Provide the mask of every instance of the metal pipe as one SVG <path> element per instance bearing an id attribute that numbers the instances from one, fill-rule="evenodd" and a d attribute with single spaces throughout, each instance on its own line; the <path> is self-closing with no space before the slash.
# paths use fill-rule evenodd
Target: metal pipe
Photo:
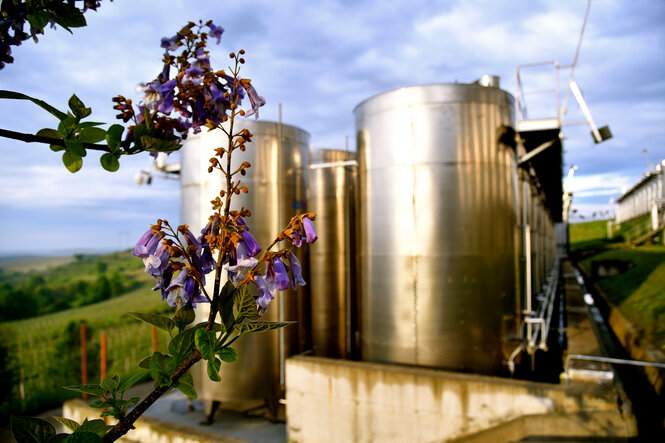
<path id="1" fill-rule="evenodd" d="M 282 105 L 279 101 L 278 106 L 277 142 L 277 177 L 278 189 L 282 190 L 282 178 L 280 160 L 282 154 L 281 150 L 282 138 Z M 279 382 L 282 393 L 284 392 L 285 386 L 285 335 L 284 328 L 279 328 Z M 279 303 L 279 315 L 278 313 L 279 322 L 284 322 L 284 297 L 278 297 Z M 278 200 L 282 193 L 278 191 L 277 195 Z M 278 208 L 282 209 L 281 202 L 278 202 Z"/>
<path id="2" fill-rule="evenodd" d="M 593 356 L 576 354 L 566 355 L 564 366 L 564 372 L 566 380 L 569 379 L 568 375 L 570 363 L 571 360 L 580 360 L 587 361 L 629 365 L 635 366 L 660 368 L 665 370 L 665 363 L 660 363 L 616 358 L 599 356 Z"/>
<path id="3" fill-rule="evenodd" d="M 578 44 L 576 50 L 575 56 L 573 62 L 570 67 L 569 87 L 564 98 L 564 102 L 562 108 L 562 114 L 565 114 L 567 110 L 567 105 L 571 83 L 574 83 L 573 79 L 575 67 L 579 57 L 581 46 L 583 36 L 588 18 L 591 4 L 591 0 L 588 0 L 588 2 Z"/>

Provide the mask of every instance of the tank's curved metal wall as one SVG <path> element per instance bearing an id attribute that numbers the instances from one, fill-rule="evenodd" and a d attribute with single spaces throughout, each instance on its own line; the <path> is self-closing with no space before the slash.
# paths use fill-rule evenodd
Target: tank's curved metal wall
<path id="1" fill-rule="evenodd" d="M 502 337 L 515 332 L 516 278 L 519 273 L 516 248 L 518 205 L 515 150 L 498 142 L 505 126 L 513 127 L 513 98 L 498 88 L 456 84 L 438 84 L 398 89 L 370 98 L 356 107 L 358 171 L 358 285 L 360 309 L 362 358 L 369 361 L 410 364 L 487 373 L 499 373 L 503 366 Z"/>
<path id="2" fill-rule="evenodd" d="M 316 224 L 319 240 L 309 254 L 310 262 L 310 286 L 312 319 L 311 328 L 313 351 L 314 355 L 345 359 L 351 355 L 351 324 L 353 320 L 350 299 L 352 273 L 349 261 L 354 259 L 349 251 L 353 236 L 353 202 L 355 179 L 355 167 L 342 164 L 335 164 L 355 159 L 355 153 L 336 149 L 311 149 L 310 154 L 309 187 L 308 210 L 317 214 Z"/>
<path id="3" fill-rule="evenodd" d="M 232 171 L 244 161 L 249 161 L 251 166 L 242 180 L 250 189 L 250 193 L 234 196 L 232 209 L 240 209 L 241 205 L 252 211 L 252 217 L 247 219 L 252 235 L 265 248 L 287 224 L 291 217 L 305 208 L 307 178 L 305 172 L 308 160 L 309 133 L 295 127 L 267 121 L 242 120 L 237 122 L 234 131 L 247 127 L 254 135 L 245 152 L 234 151 Z M 265 315 L 267 320 L 276 321 L 280 318 L 280 305 L 283 304 L 282 319 L 297 320 L 298 324 L 276 332 L 255 334 L 243 337 L 235 346 L 241 356 L 240 360 L 231 364 L 223 364 L 221 372 L 222 383 L 213 383 L 207 377 L 205 367 L 201 365 L 194 375 L 200 398 L 206 400 L 233 400 L 266 399 L 274 412 L 279 397 L 281 380 L 280 334 L 285 334 L 284 357 L 308 347 L 305 329 L 308 324 L 306 291 L 301 289 L 297 292 L 288 290 L 275 299 Z M 193 232 L 205 226 L 212 211 L 210 202 L 222 188 L 222 176 L 216 171 L 211 174 L 207 172 L 214 148 L 227 145 L 226 137 L 220 129 L 188 137 L 181 151 L 181 222 L 189 225 Z M 207 304 L 197 308 L 197 321 L 206 321 L 208 316 Z M 305 261 L 300 251 L 299 259 Z"/>

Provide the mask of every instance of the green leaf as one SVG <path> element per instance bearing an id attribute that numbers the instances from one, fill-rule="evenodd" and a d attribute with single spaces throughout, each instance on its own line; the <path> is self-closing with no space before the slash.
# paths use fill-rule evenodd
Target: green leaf
<path id="1" fill-rule="evenodd" d="M 55 152 L 63 151 L 65 148 L 64 146 L 54 145 L 53 144 L 49 146 L 52 151 Z"/>
<path id="2" fill-rule="evenodd" d="M 94 433 L 93 432 L 76 430 L 78 431 L 69 435 L 68 438 L 63 441 L 63 443 L 99 443 L 103 441 L 101 437 Z"/>
<path id="3" fill-rule="evenodd" d="M 111 152 L 116 152 L 119 150 L 119 146 L 121 141 L 122 134 L 124 130 L 124 126 L 117 124 L 113 124 L 108 130 L 106 134 L 106 138 L 107 144 Z"/>
<path id="4" fill-rule="evenodd" d="M 62 417 L 57 416 L 53 416 L 53 418 L 69 429 L 69 430 L 74 431 L 80 426 L 76 421 Z"/>
<path id="5" fill-rule="evenodd" d="M 62 443 L 66 441 L 70 436 L 72 434 L 64 433 L 60 433 L 53 436 L 48 439 L 48 443 Z"/>
<path id="6" fill-rule="evenodd" d="M 93 433 L 102 438 L 106 432 L 108 428 L 106 424 L 103 420 L 99 419 L 89 420 L 85 419 L 76 432 L 84 432 L 84 431 Z"/>
<path id="7" fill-rule="evenodd" d="M 210 379 L 217 382 L 221 381 L 221 376 L 220 378 L 219 372 L 221 368 L 221 361 L 215 357 L 214 360 L 209 360 L 207 363 L 207 373 Z"/>
<path id="8" fill-rule="evenodd" d="M 101 386 L 105 391 L 110 392 L 115 392 L 116 389 L 118 385 L 118 382 L 110 378 L 105 378 L 101 380 Z"/>
<path id="9" fill-rule="evenodd" d="M 83 127 L 79 132 L 79 140 L 86 143 L 96 143 L 106 139 L 106 131 L 100 128 L 94 127 Z"/>
<path id="10" fill-rule="evenodd" d="M 21 93 L 5 90 L 0 90 L 0 99 L 18 99 L 27 100 L 31 101 L 43 109 L 47 111 L 56 117 L 60 120 L 67 118 L 67 114 L 66 114 L 45 102 L 41 100 L 31 97 Z"/>
<path id="11" fill-rule="evenodd" d="M 69 27 L 85 27 L 87 24 L 83 13 L 77 8 L 66 3 L 61 3 L 58 7 L 54 7 L 55 15 L 53 19 L 59 25 L 68 30 Z"/>
<path id="12" fill-rule="evenodd" d="M 209 360 L 209 361 L 215 359 L 214 350 L 216 339 L 216 334 L 212 331 L 209 332 L 204 329 L 197 329 L 195 335 L 195 343 L 197 348 L 201 353 L 204 359 Z"/>
<path id="13" fill-rule="evenodd" d="M 99 409 L 108 407 L 109 406 L 107 402 L 105 401 L 100 400 L 96 400 L 89 403 L 89 405 L 90 407 Z"/>
<path id="14" fill-rule="evenodd" d="M 179 330 L 182 331 L 187 325 L 192 323 L 195 319 L 195 313 L 192 305 L 188 303 L 181 306 L 176 312 L 173 319 Z"/>
<path id="15" fill-rule="evenodd" d="M 150 324 L 164 330 L 168 332 L 175 327 L 175 323 L 168 317 L 155 313 L 148 313 L 128 312 L 128 314 L 140 320 Z"/>
<path id="16" fill-rule="evenodd" d="M 55 436 L 56 432 L 54 426 L 48 422 L 44 420 L 36 418 L 26 417 L 11 416 L 10 421 L 11 425 L 11 429 L 15 439 L 19 442 L 40 443 L 46 442 L 50 437 Z"/>
<path id="17" fill-rule="evenodd" d="M 80 128 L 85 128 L 99 126 L 105 124 L 102 122 L 94 122 L 88 121 L 86 122 L 80 122 L 78 126 Z"/>
<path id="18" fill-rule="evenodd" d="M 165 152 L 171 152 L 180 149 L 182 145 L 173 141 L 169 141 L 147 135 L 140 136 L 140 138 L 143 149 L 148 151 Z"/>
<path id="19" fill-rule="evenodd" d="M 150 356 L 141 360 L 138 365 L 141 368 L 145 369 L 149 369 L 150 368 L 150 364 L 151 356 Z"/>
<path id="20" fill-rule="evenodd" d="M 120 166 L 118 158 L 112 153 L 104 153 L 100 158 L 100 163 L 104 169 L 110 172 L 116 172 Z"/>
<path id="21" fill-rule="evenodd" d="M 193 379 L 190 373 L 185 373 L 178 381 L 177 388 L 183 393 L 192 399 L 197 399 L 197 394 L 194 388 Z"/>
<path id="22" fill-rule="evenodd" d="M 100 396 L 104 395 L 106 391 L 98 384 L 88 384 L 84 385 L 77 385 L 65 386 L 64 389 L 70 390 L 77 391 L 93 395 L 94 396 Z"/>
<path id="23" fill-rule="evenodd" d="M 165 371 L 164 362 L 164 356 L 159 351 L 155 351 L 152 356 L 150 363 L 150 374 L 153 379 L 160 379 Z"/>
<path id="24" fill-rule="evenodd" d="M 262 332 L 281 328 L 295 323 L 295 321 L 281 322 L 258 321 L 256 322 L 248 322 L 235 325 L 235 329 L 239 336 L 250 333 Z"/>
<path id="25" fill-rule="evenodd" d="M 234 303 L 237 313 L 237 321 L 239 322 L 245 319 L 254 320 L 260 318 L 258 313 L 256 300 L 254 299 L 246 285 L 237 289 L 233 295 Z"/>
<path id="26" fill-rule="evenodd" d="M 81 169 L 82 165 L 82 158 L 72 152 L 66 151 L 63 155 L 62 159 L 65 166 L 70 172 L 74 173 Z"/>
<path id="27" fill-rule="evenodd" d="M 120 380 L 118 384 L 117 391 L 122 394 L 129 388 L 135 384 L 141 381 L 147 377 L 150 371 L 139 371 L 132 374 L 124 375 Z M 149 369 L 149 367 L 145 369 Z"/>
<path id="28" fill-rule="evenodd" d="M 45 129 L 40 129 L 36 134 L 37 136 L 58 139 L 62 139 L 63 137 L 62 136 L 57 130 L 48 128 L 43 128 Z"/>
<path id="29" fill-rule="evenodd" d="M 77 126 L 77 122 L 75 117 L 71 116 L 67 116 L 61 120 L 59 124 L 57 129 L 59 133 L 64 137 L 62 138 L 67 138 L 71 136 L 74 132 Z"/>
<path id="30" fill-rule="evenodd" d="M 84 103 L 73 93 L 69 100 L 68 104 L 74 115 L 80 119 L 89 116 L 91 113 L 91 108 L 85 107 Z"/>
<path id="31" fill-rule="evenodd" d="M 239 359 L 239 355 L 238 354 L 234 349 L 230 347 L 226 347 L 217 352 L 217 354 L 221 360 L 225 362 L 230 363 L 237 361 Z"/>
<path id="32" fill-rule="evenodd" d="M 42 10 L 37 10 L 34 14 L 26 14 L 26 19 L 32 28 L 38 33 L 43 33 L 44 28 L 51 18 L 52 14 Z"/>
<path id="33" fill-rule="evenodd" d="M 233 295 L 235 291 L 235 287 L 229 279 L 223 287 L 218 300 L 218 308 L 225 330 L 230 330 L 233 326 L 235 319 L 233 314 L 234 300 Z"/>
<path id="34" fill-rule="evenodd" d="M 86 157 L 86 151 L 84 145 L 79 141 L 75 139 L 65 139 L 64 142 L 68 151 L 80 157 Z"/>
<path id="35" fill-rule="evenodd" d="M 168 346 L 169 352 L 172 355 L 180 362 L 190 355 L 194 347 L 194 340 L 195 329 L 187 329 L 174 337 L 170 342 Z"/>

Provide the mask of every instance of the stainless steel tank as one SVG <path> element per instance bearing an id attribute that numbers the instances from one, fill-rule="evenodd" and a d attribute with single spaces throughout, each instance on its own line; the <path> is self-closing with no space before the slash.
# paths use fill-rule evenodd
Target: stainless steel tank
<path id="1" fill-rule="evenodd" d="M 333 149 L 311 149 L 310 154 L 308 209 L 317 214 L 316 225 L 319 236 L 316 246 L 310 252 L 310 275 L 309 286 L 311 294 L 311 330 L 314 355 L 336 358 L 348 358 L 351 352 L 351 327 L 353 315 L 350 299 L 352 275 L 350 246 L 353 240 L 353 198 L 355 190 L 355 165 L 349 164 L 355 157 L 355 152 Z"/>
<path id="2" fill-rule="evenodd" d="M 241 181 L 249 187 L 249 193 L 234 196 L 232 209 L 249 208 L 253 216 L 246 219 L 252 234 L 263 248 L 267 247 L 287 224 L 292 216 L 304 210 L 306 197 L 309 134 L 296 127 L 267 121 L 237 120 L 234 132 L 242 128 L 248 128 L 254 135 L 245 152 L 234 151 L 233 158 L 234 169 L 246 160 L 252 164 Z M 298 292 L 290 290 L 281 293 L 271 304 L 265 316 L 266 321 L 297 320 L 298 324 L 281 330 L 244 336 L 234 346 L 241 357 L 236 363 L 222 364 L 220 384 L 212 382 L 207 378 L 205 366 L 201 365 L 193 371 L 199 399 L 221 401 L 266 400 L 271 412 L 275 413 L 283 385 L 283 358 L 308 347 L 306 330 L 308 319 L 307 293 L 300 288 Z M 226 137 L 220 129 L 188 137 L 181 151 L 181 222 L 188 224 L 195 234 L 206 224 L 212 211 L 210 202 L 222 188 L 222 176 L 216 171 L 211 174 L 207 172 L 214 148 L 227 145 Z M 209 310 L 206 304 L 197 309 L 197 322 L 207 320 Z M 296 253 L 304 263 L 306 259 L 301 250 Z"/>
<path id="3" fill-rule="evenodd" d="M 502 339 L 516 332 L 516 279 L 518 274 L 515 241 L 518 234 L 518 205 L 515 150 L 498 142 L 505 128 L 513 126 L 513 97 L 498 88 L 459 84 L 436 84 L 404 88 L 380 94 L 361 103 L 355 108 L 358 164 L 358 281 L 362 359 L 369 361 L 409 364 L 483 373 L 499 373 L 503 367 Z"/>

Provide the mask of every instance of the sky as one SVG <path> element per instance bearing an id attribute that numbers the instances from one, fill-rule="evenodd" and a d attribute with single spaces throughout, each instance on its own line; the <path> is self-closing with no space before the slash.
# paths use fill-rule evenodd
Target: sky
<path id="1" fill-rule="evenodd" d="M 212 20 L 226 29 L 220 45 L 211 47 L 212 67 L 225 68 L 228 52 L 245 48 L 247 63 L 243 72 L 268 102 L 260 111 L 262 119 L 276 121 L 278 103 L 282 104 L 282 121 L 309 131 L 314 147 L 343 148 L 347 135 L 354 150 L 354 106 L 374 95 L 401 87 L 434 83 L 470 83 L 486 74 L 501 76 L 501 88 L 514 95 L 516 66 L 536 62 L 555 61 L 564 66 L 573 63 L 587 5 L 585 0 L 458 0 L 454 1 L 382 0 L 248 0 L 233 2 L 186 0 L 115 0 L 85 14 L 89 26 L 74 30 L 73 36 L 62 29 L 47 29 L 37 44 L 28 41 L 12 51 L 16 61 L 0 71 L 0 89 L 19 91 L 65 110 L 72 92 L 93 108 L 93 121 L 116 123 L 111 97 L 121 94 L 138 102 L 137 84 L 152 81 L 161 70 L 160 38 L 173 36 L 188 20 Z M 573 192 L 573 208 L 586 217 L 613 209 L 609 202 L 665 157 L 665 2 L 641 0 L 593 0 L 574 73 L 597 126 L 609 125 L 614 138 L 595 146 L 586 125 L 564 127 L 564 175 L 571 165 L 579 166 L 568 189 Z M 116 250 L 130 247 L 158 217 L 175 222 L 179 219 L 179 181 L 156 177 L 150 186 L 138 186 L 133 179 L 138 170 L 152 168 L 148 155 L 122 158 L 119 172 L 104 172 L 95 153 L 88 153 L 81 171 L 73 174 L 64 169 L 59 155 L 43 145 L 0 138 L 0 255 L 23 253 L 46 254 Z M 0 99 L 0 128 L 32 133 L 57 124 L 51 115 L 29 102 Z M 539 90 L 544 76 L 554 80 L 554 73 L 542 69 L 522 70 L 525 90 Z M 548 99 L 529 94 L 527 104 L 532 112 L 548 112 Z M 585 120 L 571 97 L 565 122 Z M 561 84 L 565 86 L 571 71 L 561 70 Z"/>

